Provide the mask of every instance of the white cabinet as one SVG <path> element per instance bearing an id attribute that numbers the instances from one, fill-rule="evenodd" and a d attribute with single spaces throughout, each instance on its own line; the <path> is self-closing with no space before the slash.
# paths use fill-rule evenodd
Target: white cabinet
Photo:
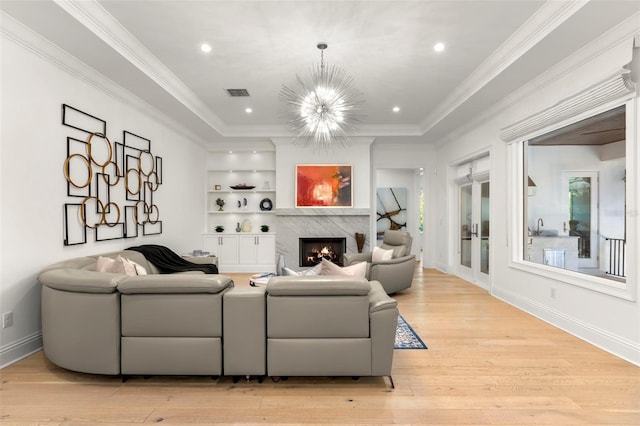
<path id="1" fill-rule="evenodd" d="M 239 235 L 239 263 L 245 265 L 267 265 L 271 266 L 275 264 L 275 235 Z"/>
<path id="2" fill-rule="evenodd" d="M 271 234 L 255 234 L 239 233 L 226 235 L 218 234 L 205 234 L 203 237 L 203 250 L 218 257 L 218 267 L 221 272 L 248 272 L 252 273 L 267 272 L 275 272 L 275 235 Z"/>
<path id="3" fill-rule="evenodd" d="M 238 238 L 234 235 L 205 235 L 203 238 L 203 250 L 215 255 L 218 257 L 218 265 L 220 269 L 222 266 L 238 264 L 239 255 L 238 246 Z"/>

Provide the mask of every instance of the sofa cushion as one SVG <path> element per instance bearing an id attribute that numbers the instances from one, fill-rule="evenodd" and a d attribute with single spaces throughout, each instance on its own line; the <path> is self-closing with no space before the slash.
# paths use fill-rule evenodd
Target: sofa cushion
<path id="1" fill-rule="evenodd" d="M 363 277 L 367 277 L 367 268 L 368 266 L 366 262 L 360 262 L 350 266 L 342 267 L 322 258 L 321 265 L 320 275 L 341 275 Z"/>

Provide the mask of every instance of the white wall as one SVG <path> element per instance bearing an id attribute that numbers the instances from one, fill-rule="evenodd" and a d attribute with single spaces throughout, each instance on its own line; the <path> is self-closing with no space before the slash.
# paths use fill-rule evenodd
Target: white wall
<path id="1" fill-rule="evenodd" d="M 455 213 L 453 209 L 457 186 L 453 182 L 453 168 L 446 165 L 455 163 L 486 146 L 491 146 L 491 246 L 491 293 L 522 309 L 628 360 L 640 365 L 640 310 L 638 303 L 571 284 L 565 281 L 518 269 L 510 265 L 513 240 L 509 226 L 511 222 L 521 220 L 510 215 L 514 190 L 509 169 L 514 166 L 507 161 L 511 150 L 500 138 L 500 129 L 551 106 L 573 93 L 586 89 L 620 66 L 619 54 L 622 48 L 630 56 L 628 39 L 624 41 L 622 47 L 599 40 L 578 54 L 579 58 L 570 58 L 556 70 L 550 70 L 546 76 L 560 76 L 550 81 L 543 76 L 507 99 L 503 100 L 505 107 L 479 119 L 461 133 L 449 137 L 450 142 L 441 145 L 437 153 L 438 159 L 436 189 L 437 205 L 447 207 L 438 211 L 436 238 L 439 242 L 436 257 L 438 267 L 448 271 L 455 271 L 456 259 L 447 245 L 456 241 Z M 637 235 L 637 216 L 629 215 L 628 226 L 633 229 L 632 235 Z M 628 181 L 628 190 L 638 194 L 638 185 Z M 637 287 L 637 275 L 629 275 L 628 284 Z M 551 288 L 555 289 L 555 298 L 551 298 Z M 638 147 L 637 134 L 632 142 Z M 640 119 L 636 113 L 636 122 Z"/>
<path id="2" fill-rule="evenodd" d="M 273 139 L 276 149 L 276 188 L 277 192 L 276 209 L 295 208 L 295 166 L 299 164 L 352 164 L 353 208 L 371 208 L 371 181 L 370 150 L 371 138 L 353 137 L 349 146 L 323 152 L 316 151 L 312 148 L 297 144 L 293 144 L 291 138 Z"/>
<path id="3" fill-rule="evenodd" d="M 182 132 L 165 124 L 172 121 L 157 119 L 137 108 L 142 102 L 137 98 L 121 99 L 121 89 L 114 86 L 111 93 L 96 88 L 89 80 L 99 75 L 93 70 L 85 81 L 74 72 L 87 72 L 87 69 L 75 69 L 73 74 L 58 67 L 50 61 L 53 56 L 64 57 L 64 53 L 49 45 L 48 52 L 36 50 L 42 47 L 20 45 L 3 33 L 1 57 L 2 71 L 0 182 L 1 186 L 0 203 L 0 313 L 12 311 L 14 315 L 14 326 L 0 330 L 0 365 L 5 365 L 40 347 L 40 286 L 37 280 L 38 271 L 47 265 L 63 259 L 121 249 L 133 245 L 149 243 L 163 244 L 180 253 L 200 247 L 204 208 L 203 193 L 204 148 L 185 137 Z M 107 137 L 121 142 L 122 130 L 127 130 L 152 140 L 152 152 L 164 158 L 163 183 L 157 192 L 154 201 L 158 205 L 164 234 L 133 239 L 95 242 L 91 231 L 88 235 L 88 244 L 63 247 L 63 204 L 74 200 L 67 197 L 63 166 L 66 155 L 66 138 L 73 130 L 61 124 L 61 106 L 64 102 L 107 121 Z M 65 58 L 66 64 L 74 64 L 74 58 Z M 154 111 L 150 105 L 144 105 L 145 110 Z"/>

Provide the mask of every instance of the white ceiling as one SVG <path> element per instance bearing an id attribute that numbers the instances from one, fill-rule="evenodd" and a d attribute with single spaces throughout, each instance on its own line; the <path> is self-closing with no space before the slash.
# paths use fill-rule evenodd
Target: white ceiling
<path id="1" fill-rule="evenodd" d="M 325 61 L 341 67 L 354 77 L 356 89 L 363 91 L 365 120 L 358 134 L 385 138 L 407 136 L 410 141 L 432 143 L 490 107 L 495 102 L 639 10 L 640 2 L 631 0 L 563 1 L 520 0 L 428 1 L 294 1 L 62 0 L 0 1 L 2 10 L 185 126 L 205 142 L 214 142 L 288 135 L 278 94 L 283 84 L 293 85 L 296 74 L 303 74 L 320 59 L 317 42 L 326 42 Z M 247 98 L 231 98 L 225 93 L 226 88 L 245 88 L 252 95 Z M 212 45 L 213 51 L 207 55 L 198 48 L 203 41 Z M 437 54 L 432 46 L 441 40 L 448 48 Z M 395 105 L 401 108 L 399 114 L 391 111 Z M 251 107 L 254 113 L 246 114 L 245 107 Z"/>

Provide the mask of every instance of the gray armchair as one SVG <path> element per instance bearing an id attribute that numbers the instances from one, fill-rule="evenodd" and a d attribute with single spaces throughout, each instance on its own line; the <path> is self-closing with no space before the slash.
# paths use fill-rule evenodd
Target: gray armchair
<path id="1" fill-rule="evenodd" d="M 347 266 L 364 261 L 370 263 L 368 280 L 375 280 L 380 282 L 388 294 L 396 293 L 411 287 L 413 278 L 416 259 L 411 253 L 412 237 L 410 233 L 405 231 L 387 230 L 384 234 L 383 240 L 380 248 L 387 250 L 393 249 L 393 254 L 391 260 L 372 261 L 372 252 L 364 253 L 348 253 L 344 254 L 343 259 L 344 265 Z"/>

